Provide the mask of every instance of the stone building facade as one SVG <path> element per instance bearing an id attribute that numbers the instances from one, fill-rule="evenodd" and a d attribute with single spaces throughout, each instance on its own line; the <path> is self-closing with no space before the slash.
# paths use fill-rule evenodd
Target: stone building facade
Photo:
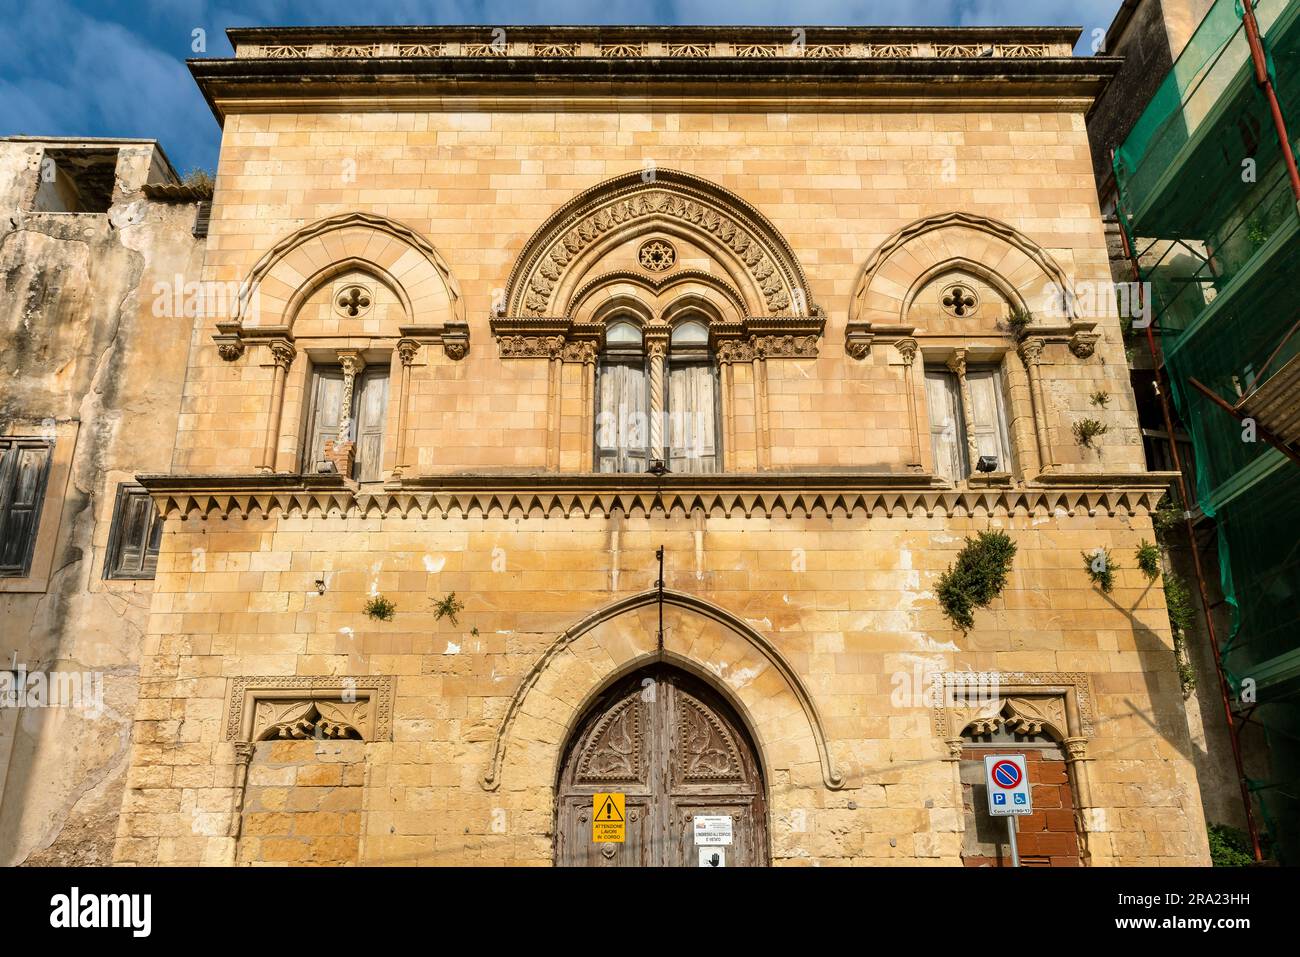
<path id="1" fill-rule="evenodd" d="M 678 28 L 233 29 L 234 57 L 191 66 L 224 131 L 202 279 L 240 294 L 196 325 L 169 467 L 139 474 L 163 522 L 115 860 L 122 863 L 697 864 L 689 830 L 698 813 L 732 818 L 731 864 L 988 864 L 1006 860 L 969 769 L 989 747 L 1034 751 L 1030 777 L 1041 795 L 1028 864 L 1187 864 L 1207 861 L 1203 819 L 1162 596 L 1131 559 L 1169 477 L 1146 472 L 1118 324 L 1091 292 L 1110 275 L 1083 117 L 1117 64 L 1071 57 L 1074 31 L 1052 29 Z M 970 535 L 1002 529 L 1018 548 L 1006 587 L 963 633 L 943 615 L 935 587 Z M 592 842 L 595 793 L 626 793 L 627 842 Z M 1084 555 L 1112 553 L 1113 589 L 1094 585 Z M 975 675 L 991 689 L 977 700 L 957 694 Z M 1107 429 L 1081 444 L 1075 426 L 1087 418 Z"/>
<path id="2" fill-rule="evenodd" d="M 106 864 L 111 862 L 135 711 L 139 664 L 148 623 L 155 538 L 146 495 L 134 475 L 170 468 L 194 323 L 168 294 L 179 275 L 198 278 L 204 245 L 195 225 L 204 194 L 183 185 L 157 143 L 146 140 L 0 138 L 0 259 L 4 285 L 0 314 L 0 703 L 0 733 L 0 864 Z"/>

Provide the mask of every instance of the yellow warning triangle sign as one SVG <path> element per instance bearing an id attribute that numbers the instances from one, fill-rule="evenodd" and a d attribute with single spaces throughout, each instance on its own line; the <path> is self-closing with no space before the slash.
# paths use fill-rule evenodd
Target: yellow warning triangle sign
<path id="1" fill-rule="evenodd" d="M 600 823 L 613 822 L 624 822 L 623 810 L 619 802 L 614 801 L 614 795 L 606 793 L 604 802 L 601 806 L 595 816 L 595 821 Z"/>

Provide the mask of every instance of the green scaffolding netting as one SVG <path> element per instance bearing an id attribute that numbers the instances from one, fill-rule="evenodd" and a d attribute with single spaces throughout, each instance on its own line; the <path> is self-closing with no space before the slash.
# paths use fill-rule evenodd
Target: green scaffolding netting
<path id="1" fill-rule="evenodd" d="M 1195 455 L 1197 504 L 1216 521 L 1223 592 L 1231 609 L 1231 632 L 1221 643 L 1223 669 L 1237 694 L 1254 692 L 1258 705 L 1251 717 L 1262 725 L 1270 752 L 1267 774 L 1251 782 L 1276 851 L 1283 862 L 1300 863 L 1300 467 L 1191 385 L 1194 378 L 1229 404 L 1246 408 L 1262 386 L 1300 355 L 1300 285 L 1300 219 L 1268 102 L 1257 83 L 1239 0 L 1218 0 L 1206 15 L 1114 160 L 1122 223 L 1129 236 L 1149 298 L 1177 411 L 1191 436 Z M 1300 0 L 1260 0 L 1254 5 L 1271 76 L 1294 149 L 1300 143 Z"/>

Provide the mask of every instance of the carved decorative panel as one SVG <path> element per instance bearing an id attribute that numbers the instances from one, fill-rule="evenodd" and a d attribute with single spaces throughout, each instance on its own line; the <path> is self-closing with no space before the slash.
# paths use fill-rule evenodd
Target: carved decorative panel
<path id="1" fill-rule="evenodd" d="M 736 744 L 731 734 L 705 706 L 684 692 L 679 694 L 679 708 L 678 713 L 680 740 L 678 755 L 678 770 L 681 780 L 699 782 L 740 781 L 744 776 Z"/>
<path id="2" fill-rule="evenodd" d="M 389 676 L 244 676 L 233 679 L 226 721 L 226 739 L 232 741 L 251 741 L 277 739 L 334 738 L 358 738 L 369 741 L 388 740 L 392 735 L 393 678 Z"/>
<path id="3" fill-rule="evenodd" d="M 588 784 L 640 781 L 644 777 L 643 720 L 643 705 L 638 694 L 634 694 L 606 713 L 597 726 L 579 761 L 576 782 Z"/>

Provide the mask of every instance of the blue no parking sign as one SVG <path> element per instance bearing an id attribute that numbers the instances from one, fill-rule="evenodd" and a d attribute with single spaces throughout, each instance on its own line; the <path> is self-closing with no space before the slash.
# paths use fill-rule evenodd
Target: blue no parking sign
<path id="1" fill-rule="evenodd" d="M 1032 813 L 1031 797 L 1024 755 L 991 755 L 985 757 L 986 785 L 988 796 L 989 811 L 992 816 L 1018 816 Z"/>

